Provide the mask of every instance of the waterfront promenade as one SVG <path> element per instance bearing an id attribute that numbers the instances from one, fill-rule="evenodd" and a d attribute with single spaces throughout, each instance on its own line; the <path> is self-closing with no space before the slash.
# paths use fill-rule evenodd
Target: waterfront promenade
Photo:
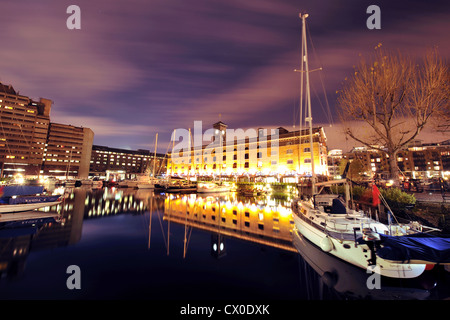
<path id="1" fill-rule="evenodd" d="M 440 203 L 444 202 L 449 204 L 450 206 L 450 192 L 448 192 L 444 193 L 444 195 L 440 192 L 427 192 L 425 191 L 421 193 L 414 193 L 415 199 L 419 202 L 427 202 Z"/>

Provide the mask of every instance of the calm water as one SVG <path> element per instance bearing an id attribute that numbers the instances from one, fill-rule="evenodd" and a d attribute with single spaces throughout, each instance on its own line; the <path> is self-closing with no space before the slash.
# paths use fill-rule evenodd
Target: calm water
<path id="1" fill-rule="evenodd" d="M 241 198 L 232 193 L 224 196 L 173 195 L 140 190 L 112 189 L 95 190 L 76 188 L 61 206 L 49 212 L 60 212 L 61 219 L 55 222 L 45 223 L 37 228 L 8 228 L 3 225 L 0 234 L 0 299 L 145 299 L 171 301 L 180 300 L 255 300 L 259 301 L 288 300 L 319 300 L 378 299 L 382 300 L 401 299 L 440 300 L 450 298 L 449 273 L 440 268 L 413 281 L 382 279 L 382 290 L 369 290 L 366 285 L 367 275 L 364 271 L 330 257 L 308 243 L 301 255 L 294 246 L 300 239 L 292 237 L 293 223 L 288 199 L 265 199 Z M 73 264 L 80 268 L 81 289 L 68 290 L 66 283 L 69 276 L 66 268 Z"/>

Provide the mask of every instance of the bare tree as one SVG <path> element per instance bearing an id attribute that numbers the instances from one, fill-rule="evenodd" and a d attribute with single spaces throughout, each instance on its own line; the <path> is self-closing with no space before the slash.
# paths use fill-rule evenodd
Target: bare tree
<path id="1" fill-rule="evenodd" d="M 438 114 L 440 115 L 433 117 L 435 118 L 433 122 L 434 122 L 435 128 L 437 132 L 444 134 L 450 133 L 450 108 L 447 107 L 445 110 L 445 108 Z M 450 81 L 450 79 L 447 79 L 448 84 Z"/>
<path id="2" fill-rule="evenodd" d="M 416 137 L 427 124 L 432 116 L 440 116 L 449 110 L 449 73 L 448 66 L 439 56 L 436 50 L 429 51 L 418 63 L 411 58 L 398 53 L 387 52 L 378 45 L 374 53 L 369 60 L 362 59 L 351 78 L 346 79 L 337 101 L 339 115 L 347 135 L 362 144 L 386 153 L 389 157 L 390 173 L 391 177 L 397 185 L 399 181 L 399 171 L 397 163 L 397 153 Z"/>

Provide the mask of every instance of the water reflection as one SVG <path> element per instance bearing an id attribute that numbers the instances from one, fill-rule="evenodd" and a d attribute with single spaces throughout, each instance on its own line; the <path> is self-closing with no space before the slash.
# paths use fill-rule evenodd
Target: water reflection
<path id="1" fill-rule="evenodd" d="M 62 194 L 66 191 L 64 201 L 56 206 L 42 208 L 36 211 L 13 214 L 5 214 L 0 217 L 0 277 L 13 278 L 20 276 L 24 271 L 28 255 L 32 252 L 73 245 L 81 240 L 83 221 L 87 219 L 93 219 L 128 213 L 137 214 L 143 214 L 147 209 L 149 193 L 143 194 L 130 191 L 118 191 L 114 189 L 94 190 L 86 188 L 76 188 L 68 190 L 57 189 L 53 192 Z M 16 222 L 13 226 L 12 221 Z"/>
<path id="2" fill-rule="evenodd" d="M 299 263 L 299 274 L 307 287 L 308 299 L 318 299 L 323 300 L 331 297 L 335 299 L 394 300 L 425 299 L 430 297 L 430 291 L 424 288 L 427 286 L 418 285 L 416 281 L 403 281 L 391 280 L 383 277 L 380 289 L 369 289 L 367 282 L 370 275 L 363 270 L 336 258 L 326 253 L 294 231 L 293 241 L 294 245 L 298 250 L 303 259 Z M 406 286 L 409 282 L 418 286 Z M 397 286 L 392 283 L 397 281 Z"/>
<path id="3" fill-rule="evenodd" d="M 211 195 L 185 194 L 179 195 L 173 194 L 155 193 L 151 190 L 116 189 L 110 188 L 95 190 L 84 188 L 76 188 L 72 190 L 55 190 L 55 192 L 67 192 L 64 202 L 57 206 L 43 209 L 31 217 L 29 225 L 7 225 L 0 221 L 0 272 L 2 278 L 12 279 L 26 273 L 25 266 L 30 253 L 72 246 L 83 240 L 83 223 L 87 221 L 96 222 L 96 227 L 101 228 L 109 218 L 123 216 L 135 216 L 146 224 L 144 233 L 148 240 L 146 253 L 159 253 L 158 248 L 151 247 L 152 241 L 164 242 L 166 246 L 166 255 L 178 255 L 182 250 L 182 258 L 188 260 L 193 252 L 191 236 L 199 231 L 209 233 L 209 243 L 201 242 L 203 246 L 208 245 L 210 255 L 217 259 L 231 263 L 239 271 L 241 261 L 229 261 L 236 246 L 235 238 L 256 245 L 245 250 L 253 250 L 257 248 L 271 248 L 289 256 L 298 257 L 298 262 L 293 258 L 292 263 L 298 263 L 298 274 L 293 274 L 291 290 L 297 290 L 300 298 L 317 300 L 330 299 L 441 299 L 449 297 L 449 273 L 436 273 L 430 278 L 423 277 L 411 282 L 394 282 L 383 279 L 381 290 L 369 290 L 366 284 L 369 275 L 362 270 L 328 255 L 307 241 L 298 236 L 295 232 L 289 198 L 273 198 L 269 196 L 258 198 L 241 197 L 235 193 Z M 179 273 L 183 272 L 183 265 L 175 266 Z M 137 233 L 143 230 L 130 229 L 125 232 Z M 44 215 L 55 218 L 51 220 L 40 219 Z M 177 250 L 171 253 L 171 246 Z M 281 274 L 285 270 L 275 270 Z"/>
<path id="4" fill-rule="evenodd" d="M 292 232 L 294 223 L 292 217 L 292 211 L 285 203 L 269 198 L 265 198 L 255 201 L 251 198 L 238 198 L 235 193 L 228 193 L 223 195 L 207 196 L 194 194 L 184 195 L 175 195 L 171 194 L 166 196 L 164 208 L 164 219 L 168 221 L 183 225 L 187 228 L 195 228 L 211 232 L 215 237 L 212 246 L 213 251 L 219 256 L 223 255 L 224 250 L 220 250 L 224 243 L 220 239 L 231 237 L 240 239 L 293 252 L 297 252 L 292 243 Z M 223 252 L 220 255 L 219 250 Z"/>

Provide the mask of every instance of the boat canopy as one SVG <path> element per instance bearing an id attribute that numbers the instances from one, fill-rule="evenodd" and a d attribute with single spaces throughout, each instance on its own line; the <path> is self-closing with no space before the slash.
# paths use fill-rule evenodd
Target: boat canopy
<path id="1" fill-rule="evenodd" d="M 414 234 L 401 236 L 392 236 L 380 234 L 379 233 L 382 247 L 377 250 L 377 255 L 382 258 L 388 260 L 407 262 L 411 260 L 418 260 L 438 264 L 450 263 L 450 238 L 438 237 L 423 233 Z"/>

